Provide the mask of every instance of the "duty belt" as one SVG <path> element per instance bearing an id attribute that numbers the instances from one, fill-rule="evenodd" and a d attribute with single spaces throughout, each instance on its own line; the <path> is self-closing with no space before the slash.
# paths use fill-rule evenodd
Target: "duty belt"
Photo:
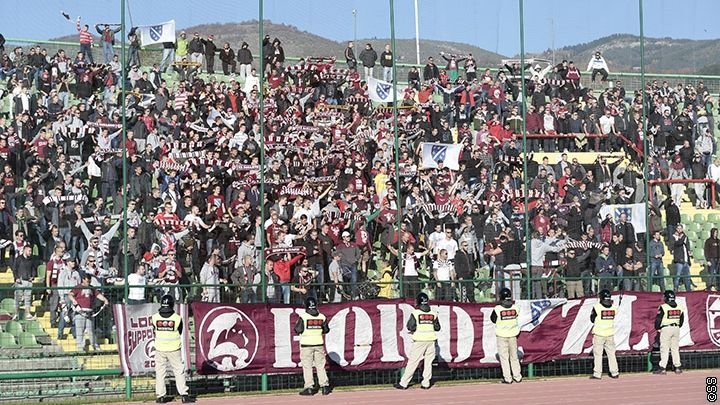
<path id="1" fill-rule="evenodd" d="M 662 326 L 662 328 L 674 326 L 680 326 L 676 323 L 672 323 L 674 324 L 670 324 Z"/>

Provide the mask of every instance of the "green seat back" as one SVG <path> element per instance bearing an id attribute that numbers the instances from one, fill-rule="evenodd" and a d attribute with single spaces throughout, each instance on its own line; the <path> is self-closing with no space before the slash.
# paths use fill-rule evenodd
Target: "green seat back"
<path id="1" fill-rule="evenodd" d="M 16 348 L 20 347 L 16 342 L 15 338 L 12 334 L 5 332 L 0 332 L 0 348 Z"/>
<path id="2" fill-rule="evenodd" d="M 4 298 L 0 304 L 0 308 L 11 314 L 15 314 L 15 303 L 13 298 Z"/>
<path id="3" fill-rule="evenodd" d="M 49 335 L 44 329 L 40 323 L 36 321 L 30 321 L 26 323 L 25 327 L 25 331 L 33 334 L 36 336 L 49 336 Z"/>
<path id="4" fill-rule="evenodd" d="M 22 332 L 18 337 L 18 343 L 21 347 L 26 348 L 35 348 L 41 346 L 37 341 L 35 335 L 29 332 Z"/>
<path id="5" fill-rule="evenodd" d="M 16 337 L 21 333 L 24 331 L 22 326 L 19 322 L 15 321 L 8 321 L 5 326 L 5 330 L 6 332 L 11 334 Z"/>

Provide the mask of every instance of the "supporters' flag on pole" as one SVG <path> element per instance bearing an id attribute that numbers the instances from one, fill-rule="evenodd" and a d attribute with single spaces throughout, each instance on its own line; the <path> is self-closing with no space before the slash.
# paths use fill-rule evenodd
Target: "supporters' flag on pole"
<path id="1" fill-rule="evenodd" d="M 625 213 L 628 221 L 632 224 L 636 233 L 642 233 L 646 232 L 646 205 L 642 203 L 635 204 L 620 204 L 606 205 L 601 208 L 599 214 L 604 219 L 609 214 L 611 215 L 615 223 L 619 223 L 619 218 L 621 214 Z"/>
<path id="2" fill-rule="evenodd" d="M 157 43 L 168 42 L 175 42 L 176 38 L 175 31 L 175 21 L 171 19 L 171 21 L 155 25 L 138 27 L 142 44 L 144 46 L 145 46 Z"/>
<path id="3" fill-rule="evenodd" d="M 372 101 L 377 102 L 394 102 L 392 84 L 388 82 L 370 77 L 367 82 L 368 86 L 369 97 Z"/>
<path id="4" fill-rule="evenodd" d="M 443 162 L 444 166 L 452 170 L 459 170 L 459 161 L 462 145 L 458 144 L 426 143 L 422 143 L 422 160 L 423 168 L 438 168 L 438 162 Z"/>

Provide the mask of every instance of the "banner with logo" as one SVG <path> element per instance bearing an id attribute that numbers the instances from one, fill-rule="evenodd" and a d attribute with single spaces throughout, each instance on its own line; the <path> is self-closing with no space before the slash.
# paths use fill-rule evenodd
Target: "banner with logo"
<path id="1" fill-rule="evenodd" d="M 303 309 L 294 307 L 262 304 L 233 305 L 227 304 L 193 303 L 192 308 L 195 319 L 196 367 L 200 374 L 279 373 L 300 371 L 299 339 L 292 329 Z M 405 364 L 412 342 L 405 325 L 413 308 L 410 300 L 373 300 L 320 305 L 319 310 L 328 317 L 330 329 L 325 341 L 330 370 L 397 369 Z M 590 315 L 597 298 L 569 300 L 519 300 L 521 333 L 519 337 L 519 348 L 524 352 L 523 363 L 544 362 L 562 358 L 588 357 L 592 355 L 592 340 Z M 494 305 L 482 304 L 443 303 L 432 307 L 438 312 L 442 329 L 438 334 L 438 362 L 447 367 L 498 367 L 494 324 L 489 320 Z M 655 338 L 654 321 L 658 306 L 662 303 L 662 293 L 637 293 L 613 296 L 613 300 L 619 308 L 615 338 L 618 352 L 645 353 L 651 350 Z M 689 350 L 720 349 L 720 296 L 703 292 L 694 292 L 678 296 L 678 303 L 687 309 L 685 323 L 680 332 L 680 347 Z"/>
<path id="2" fill-rule="evenodd" d="M 462 149 L 462 145 L 458 144 L 428 143 L 421 143 L 422 147 L 422 165 L 424 169 L 433 168 L 437 168 L 440 162 L 444 162 L 444 166 L 452 170 L 459 170 L 459 160 Z"/>
<path id="3" fill-rule="evenodd" d="M 160 305 L 156 303 L 135 305 L 113 304 L 113 308 L 118 340 L 118 349 L 122 371 L 125 376 L 131 376 L 154 372 L 155 363 L 154 358 L 155 351 L 154 344 L 154 337 L 151 316 L 159 311 Z M 188 305 L 180 304 L 176 306 L 176 312 L 183 318 L 183 343 L 181 351 L 184 364 L 189 365 L 189 358 Z"/>
<path id="4" fill-rule="evenodd" d="M 171 21 L 149 26 L 141 26 L 137 28 L 140 36 L 141 42 L 143 46 L 147 46 L 153 44 L 167 42 L 175 42 L 176 38 L 175 27 L 175 21 L 171 19 Z"/>
<path id="5" fill-rule="evenodd" d="M 394 97 L 392 83 L 370 77 L 368 77 L 367 82 L 369 98 L 375 102 L 394 102 Z"/>
<path id="6" fill-rule="evenodd" d="M 599 212 L 600 217 L 604 219 L 607 215 L 611 215 L 615 224 L 619 223 L 620 214 L 626 214 L 627 221 L 631 223 L 636 233 L 644 233 L 646 229 L 645 221 L 647 216 L 646 211 L 646 203 L 638 203 L 636 204 L 616 204 L 606 205 L 601 208 Z"/>

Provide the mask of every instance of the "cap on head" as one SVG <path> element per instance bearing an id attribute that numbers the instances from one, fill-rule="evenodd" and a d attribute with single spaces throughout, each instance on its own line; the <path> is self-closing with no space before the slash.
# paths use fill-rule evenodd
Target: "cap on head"
<path id="1" fill-rule="evenodd" d="M 317 300 L 313 297 L 309 297 L 305 299 L 305 309 L 308 310 L 317 310 Z"/>
<path id="2" fill-rule="evenodd" d="M 599 296 L 600 300 L 609 300 L 611 297 L 611 293 L 608 289 L 604 289 L 600 291 Z"/>
<path id="3" fill-rule="evenodd" d="M 506 288 L 502 288 L 499 294 L 500 300 L 507 300 L 511 299 L 512 295 L 510 289 Z"/>
<path id="4" fill-rule="evenodd" d="M 429 298 L 427 294 L 425 293 L 419 293 L 416 298 L 416 302 L 417 306 L 425 306 L 429 305 Z"/>
<path id="5" fill-rule="evenodd" d="M 166 308 L 174 308 L 175 303 L 175 299 L 172 295 L 166 294 L 161 299 L 160 303 L 160 307 L 161 309 Z"/>
<path id="6" fill-rule="evenodd" d="M 674 291 L 672 290 L 666 290 L 664 293 L 664 299 L 666 303 L 674 303 L 676 299 L 676 295 Z"/>

